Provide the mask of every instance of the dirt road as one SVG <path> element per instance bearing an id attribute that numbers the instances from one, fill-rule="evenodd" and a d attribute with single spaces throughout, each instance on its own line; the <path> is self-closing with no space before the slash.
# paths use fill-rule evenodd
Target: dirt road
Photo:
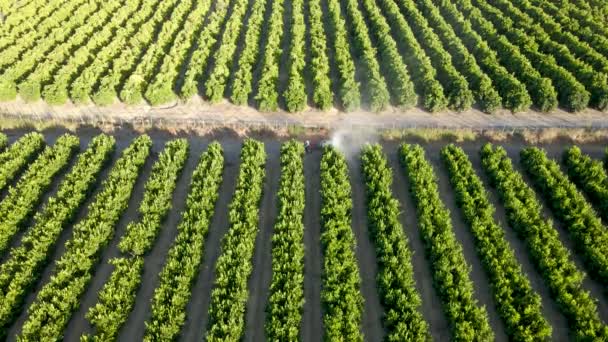
<path id="1" fill-rule="evenodd" d="M 204 125 L 229 126 L 233 125 L 256 126 L 264 125 L 278 127 L 290 125 L 330 128 L 372 127 L 385 129 L 396 128 L 468 128 L 479 129 L 524 128 L 608 128 L 608 113 L 590 109 L 574 114 L 558 109 L 551 113 L 543 113 L 531 111 L 514 114 L 505 110 L 489 115 L 475 109 L 462 112 L 453 112 L 429 113 L 419 108 L 405 110 L 392 109 L 379 113 L 360 111 L 343 113 L 334 109 L 324 112 L 311 109 L 295 114 L 284 112 L 262 113 L 251 107 L 236 106 L 227 102 L 211 105 L 199 98 L 194 98 L 186 103 L 178 103 L 161 107 L 152 107 L 145 105 L 127 106 L 123 104 L 117 104 L 105 107 L 99 107 L 94 105 L 80 106 L 69 104 L 58 106 L 51 106 L 41 101 L 34 103 L 26 103 L 20 100 L 10 102 L 0 103 L 0 115 L 11 118 L 26 118 L 37 120 L 56 119 L 91 124 L 95 126 L 108 122 L 121 123 L 131 123 L 150 122 L 178 128 L 186 128 L 196 125 Z"/>

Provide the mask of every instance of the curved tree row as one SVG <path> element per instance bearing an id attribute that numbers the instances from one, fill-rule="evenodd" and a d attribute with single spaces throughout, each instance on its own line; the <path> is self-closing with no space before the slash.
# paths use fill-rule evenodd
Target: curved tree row
<path id="1" fill-rule="evenodd" d="M 52 147 L 48 146 L 28 168 L 14 187 L 10 187 L 6 196 L 0 203 L 0 254 L 4 253 L 8 247 L 13 237 L 32 214 L 42 199 L 44 194 L 50 186 L 54 177 L 60 173 L 60 171 L 66 168 L 79 147 L 79 139 L 75 136 L 67 134 L 60 137 Z"/>
<path id="2" fill-rule="evenodd" d="M 310 58 L 310 70 L 312 74 L 313 96 L 313 101 L 317 107 L 324 111 L 332 107 L 334 95 L 332 92 L 332 82 L 329 76 L 330 68 L 329 59 L 327 53 L 329 45 L 327 44 L 326 33 L 323 25 L 324 17 L 324 13 L 321 7 L 321 0 L 310 0 L 308 3 L 308 21 L 310 40 L 311 57 Z"/>
<path id="3" fill-rule="evenodd" d="M 473 93 L 469 88 L 468 82 L 455 68 L 452 63 L 452 56 L 444 48 L 437 34 L 432 30 L 423 14 L 418 10 L 415 3 L 409 0 L 399 0 L 400 6 L 409 22 L 419 42 L 425 49 L 437 71 L 437 77 L 443 85 L 449 108 L 459 111 L 465 110 L 470 108 L 474 101 Z"/>
<path id="4" fill-rule="evenodd" d="M 266 8 L 266 0 L 255 0 L 247 25 L 244 42 L 245 46 L 239 57 L 237 70 L 234 74 L 231 89 L 230 99 L 234 104 L 243 105 L 247 104 L 248 100 L 253 88 L 253 73 L 254 63 L 260 60 L 261 56 L 259 56 L 260 42 L 261 32 L 263 27 L 264 15 Z M 273 11 L 275 6 L 273 1 Z"/>
<path id="5" fill-rule="evenodd" d="M 45 145 L 44 138 L 41 133 L 33 132 L 24 135 L 4 151 L 0 155 L 0 191 L 4 190 L 11 180 L 13 180 L 34 158 L 42 149 Z"/>
<path id="6" fill-rule="evenodd" d="M 410 251 L 408 245 L 408 240 L 399 221 L 399 203 L 393 196 L 391 191 L 392 179 L 392 172 L 380 145 L 369 145 L 364 148 L 361 158 L 362 162 L 362 171 L 365 177 L 367 193 L 367 215 L 369 222 L 370 236 L 374 243 L 379 266 L 377 278 L 377 284 L 385 311 L 383 319 L 387 334 L 385 341 L 426 341 L 430 339 L 429 327 L 421 313 L 422 301 L 416 287 Z"/>
<path id="7" fill-rule="evenodd" d="M 588 195 L 592 202 L 597 206 L 598 212 L 604 220 L 608 221 L 608 177 L 601 161 L 597 161 L 585 154 L 578 147 L 574 146 L 568 149 L 564 152 L 563 159 L 569 178 Z"/>
<path id="8" fill-rule="evenodd" d="M 480 307 L 474 297 L 473 284 L 469 276 L 470 268 L 465 259 L 462 248 L 453 231 L 450 214 L 440 198 L 435 174 L 432 167 L 425 158 L 424 150 L 418 145 L 403 144 L 400 148 L 400 158 L 407 175 L 410 180 L 410 191 L 416 205 L 419 229 L 426 248 L 426 254 L 430 261 L 435 286 L 443 303 L 443 308 L 451 327 L 453 340 L 462 341 L 481 340 L 485 341 L 494 340 L 494 333 L 490 327 L 488 315 L 484 307 Z"/>
<path id="9" fill-rule="evenodd" d="M 411 107 L 417 105 L 417 95 L 407 67 L 398 50 L 397 44 L 391 35 L 391 29 L 387 21 L 382 14 L 375 0 L 363 0 L 363 7 L 368 14 L 368 20 L 371 24 L 370 29 L 375 38 L 378 47 L 377 52 L 379 57 L 378 61 L 383 67 L 392 98 L 392 103 L 405 108 Z M 364 24 L 363 17 L 360 12 L 357 21 Z"/>
<path id="10" fill-rule="evenodd" d="M 457 34 L 461 37 L 462 41 L 473 54 L 485 72 L 492 78 L 495 85 L 502 98 L 504 107 L 514 112 L 526 111 L 532 103 L 531 96 L 523 83 L 521 82 L 502 65 L 500 63 L 496 52 L 492 50 L 487 42 L 473 29 L 471 24 L 457 9 L 449 0 L 438 0 L 438 7 L 447 20 L 452 26 Z"/>
<path id="11" fill-rule="evenodd" d="M 358 7 L 359 3 L 355 0 L 345 0 L 346 15 L 349 19 L 355 54 L 359 61 L 362 68 L 365 87 L 367 88 L 368 97 L 367 101 L 372 111 L 380 111 L 390 104 L 390 94 L 384 77 L 380 71 L 380 66 L 376 56 L 376 51 L 371 41 L 368 28 L 363 16 Z M 372 17 L 371 22 L 375 25 L 382 17 L 377 15 Z M 399 76 L 404 76 L 403 72 L 405 68 L 404 64 L 401 70 Z M 398 90 L 403 90 L 402 84 Z"/>
<path id="12" fill-rule="evenodd" d="M 532 65 L 530 61 L 522 54 L 520 49 L 509 41 L 505 36 L 500 34 L 494 27 L 482 14 L 480 10 L 472 6 L 469 0 L 456 0 L 456 5 L 466 18 L 488 42 L 492 48 L 496 50 L 501 59 L 501 62 L 523 82 L 526 84 L 527 89 L 530 94 L 534 104 L 539 110 L 547 112 L 556 108 L 558 103 L 557 97 L 557 93 L 550 79 L 542 76 Z"/>
<path id="13" fill-rule="evenodd" d="M 258 107 L 261 111 L 276 111 L 278 108 L 278 101 L 279 97 L 278 90 L 279 73 L 280 69 L 279 65 L 283 51 L 281 45 L 283 34 L 283 24 L 284 0 L 274 0 L 272 4 L 272 11 L 267 26 L 267 39 L 263 54 L 261 74 L 258 84 L 257 94 L 255 96 Z M 261 58 L 262 52 L 259 53 Z"/>
<path id="14" fill-rule="evenodd" d="M 194 2 L 194 8 L 187 15 L 182 27 L 176 35 L 172 44 L 164 50 L 169 52 L 162 56 L 159 60 L 160 65 L 154 69 L 155 73 L 151 75 L 150 82 L 145 85 L 146 89 L 144 95 L 146 99 L 150 104 L 155 105 L 166 103 L 175 100 L 176 96 L 175 89 L 180 72 L 183 68 L 183 63 L 187 60 L 193 46 L 198 41 L 200 45 L 201 40 L 196 39 L 199 35 L 205 36 L 207 31 L 213 26 L 212 19 L 206 23 L 205 18 L 211 6 L 212 1 L 208 0 Z M 205 49 L 209 50 L 210 46 L 207 45 L 203 46 L 198 45 L 197 50 Z M 223 7 L 220 3 L 217 10 L 221 11 Z M 206 30 L 201 34 L 204 26 Z M 210 18 L 215 18 L 213 13 Z"/>
<path id="15" fill-rule="evenodd" d="M 221 248 L 221 253 L 215 265 L 216 277 L 210 299 L 208 330 L 205 337 L 207 341 L 239 341 L 242 337 L 245 324 L 245 312 L 248 295 L 248 280 L 253 268 L 252 261 L 256 237 L 258 232 L 259 208 L 265 176 L 265 168 L 266 154 L 263 143 L 249 139 L 244 142 L 241 154 L 241 164 L 234 195 L 229 210 L 230 229 L 222 239 Z"/>
<path id="16" fill-rule="evenodd" d="M 541 192 L 547 198 L 555 216 L 565 223 L 565 228 L 575 242 L 576 250 L 583 255 L 590 274 L 598 278 L 603 283 L 608 285 L 608 231 L 596 214 L 592 207 L 583 196 L 561 171 L 558 164 L 554 161 L 549 159 L 541 149 L 532 147 L 521 150 L 521 161 L 527 171 L 530 175 Z"/>
<path id="17" fill-rule="evenodd" d="M 303 160 L 304 148 L 301 142 L 293 140 L 282 145 L 281 153 L 281 167 L 282 173 L 280 186 L 278 194 L 279 209 L 272 239 L 272 280 L 270 286 L 265 328 L 267 340 L 276 341 L 295 341 L 299 338 L 304 300 L 304 245 L 303 241 L 304 231 L 303 219 L 305 203 L 305 185 Z"/>
<path id="18" fill-rule="evenodd" d="M 166 17 L 171 16 L 177 8 L 178 4 L 177 0 L 166 0 L 157 4 L 156 9 L 153 16 L 142 25 L 128 40 L 128 42 L 121 52 L 112 59 L 111 65 L 108 70 L 101 70 L 96 74 L 93 91 L 91 98 L 98 105 L 108 105 L 114 102 L 118 95 L 120 85 L 137 67 L 138 63 L 144 55 L 147 48 L 153 41 L 162 28 Z"/>
<path id="19" fill-rule="evenodd" d="M 126 25 L 127 21 L 140 9 L 140 1 L 127 1 L 127 4 L 118 8 L 113 14 L 108 22 L 102 26 L 100 30 L 97 30 L 93 36 L 87 39 L 86 44 L 77 49 L 71 56 L 64 58 L 63 63 L 52 75 L 48 80 L 50 82 L 42 88 L 42 96 L 45 101 L 50 104 L 64 104 L 68 99 L 68 89 L 80 69 L 91 62 L 103 46 L 111 43 L 115 38 L 115 32 Z"/>
<path id="20" fill-rule="evenodd" d="M 43 286 L 32 304 L 28 309 L 28 316 L 23 326 L 19 340 L 24 341 L 57 340 L 63 336 L 63 331 L 74 311 L 78 308 L 81 298 L 93 276 L 93 272 L 102 251 L 112 238 L 115 226 L 127 206 L 132 191 L 141 169 L 149 153 L 152 142 L 148 135 L 142 135 L 134 140 L 130 147 L 123 151 L 122 156 L 115 164 L 107 179 L 102 184 L 102 191 L 96 195 L 94 201 L 89 207 L 87 216 L 74 226 L 72 238 L 66 242 L 66 250 L 58 261 L 48 283 Z"/>
<path id="21" fill-rule="evenodd" d="M 344 155 L 330 146 L 325 146 L 323 152 L 320 169 L 322 206 L 321 211 L 321 241 L 323 253 L 323 264 L 321 298 L 321 302 L 323 306 L 324 340 L 329 341 L 338 340 L 363 341 L 363 335 L 361 331 L 361 323 L 364 300 L 360 290 L 361 277 L 354 250 L 356 243 L 351 227 L 351 213 L 352 209 L 351 186 L 349 182 L 348 169 Z"/>
<path id="22" fill-rule="evenodd" d="M 198 273 L 203 256 L 205 244 L 205 240 L 214 211 L 222 178 L 224 163 L 223 152 L 220 143 L 212 142 L 201 156 L 191 180 L 189 194 L 186 200 L 186 208 L 182 213 L 182 218 L 177 228 L 178 233 L 170 249 L 164 266 L 160 274 L 159 284 L 154 293 L 151 309 L 151 317 L 146 324 L 146 340 L 152 340 L 164 339 L 171 340 L 178 336 L 186 318 L 186 306 L 191 295 L 191 288 Z M 132 275 L 124 274 L 127 279 L 139 278 Z M 134 301 L 133 297 L 124 297 L 124 301 Z"/>
<path id="23" fill-rule="evenodd" d="M 97 31 L 102 27 L 108 25 L 112 18 L 114 13 L 123 5 L 120 0 L 110 0 L 104 2 L 97 11 L 93 14 L 76 29 L 63 44 L 59 45 L 45 55 L 43 59 L 38 62 L 33 69 L 23 74 L 23 79 L 17 83 L 20 97 L 27 101 L 36 101 L 41 98 L 43 87 L 51 82 L 53 74 L 64 64 L 65 60 L 87 42 L 99 43 L 95 40 L 92 40 L 92 36 L 97 35 Z M 126 17 L 119 17 L 120 21 Z"/>
<path id="24" fill-rule="evenodd" d="M 237 48 L 237 43 L 242 28 L 247 26 L 243 24 L 244 17 L 248 9 L 248 1 L 236 1 L 230 17 L 227 22 L 218 47 L 214 54 L 214 65 L 205 83 L 205 94 L 212 103 L 220 102 L 223 98 L 232 69 L 233 61 Z M 250 16 L 250 23 L 254 16 L 259 14 L 260 6 L 260 2 L 265 5 L 265 1 L 255 1 Z M 216 40 L 209 40 L 214 42 Z"/>
<path id="25" fill-rule="evenodd" d="M 444 94 L 444 88 L 437 79 L 437 73 L 432 64 L 430 59 L 426 54 L 416 39 L 414 34 L 401 12 L 399 7 L 394 0 L 381 0 L 380 4 L 386 15 L 387 20 L 391 25 L 398 39 L 397 40 L 402 46 L 401 51 L 411 71 L 412 76 L 421 98 L 420 103 L 422 107 L 431 112 L 441 111 L 447 107 L 448 101 Z"/>
<path id="26" fill-rule="evenodd" d="M 514 250 L 510 247 L 504 235 L 503 228 L 497 224 L 493 217 L 495 210 L 489 200 L 483 184 L 473 169 L 472 165 L 464 151 L 454 145 L 448 145 L 442 149 L 441 156 L 449 172 L 451 184 L 456 194 L 456 200 L 468 224 L 474 239 L 477 252 L 489 277 L 498 311 L 506 325 L 508 334 L 513 341 L 540 341 L 550 339 L 552 331 L 551 327 L 543 316 L 541 298 L 533 289 L 527 276 L 516 258 Z"/>
<path id="27" fill-rule="evenodd" d="M 305 41 L 306 37 L 306 25 L 304 17 L 304 7 L 305 5 L 303 0 L 291 0 L 292 9 L 291 18 L 291 32 L 289 54 L 289 68 L 287 86 L 282 94 L 287 110 L 291 112 L 297 112 L 301 111 L 306 107 L 307 101 L 307 92 L 303 73 L 306 62 Z"/>
<path id="28" fill-rule="evenodd" d="M 542 208 L 537 199 L 534 192 L 524 181 L 521 175 L 514 170 L 504 148 L 487 144 L 481 149 L 482 165 L 484 170 L 489 177 L 491 184 L 497 188 L 499 196 L 506 209 L 508 222 L 525 242 L 529 253 L 534 264 L 539 271 L 561 311 L 568 320 L 571 332 L 574 338 L 578 340 L 605 340 L 608 336 L 608 328 L 600 319 L 596 302 L 583 287 L 584 273 L 578 270 L 567 249 L 561 242 L 557 232 L 550 222 L 542 218 L 541 212 Z"/>
<path id="29" fill-rule="evenodd" d="M 177 139 L 166 143 L 165 147 L 152 167 L 151 173 L 146 183 L 142 201 L 139 206 L 139 217 L 127 226 L 126 234 L 120 239 L 119 248 L 127 257 L 114 258 L 109 262 L 115 266 L 108 282 L 106 282 L 98 296 L 98 302 L 87 313 L 87 318 L 96 328 L 93 340 L 103 341 L 115 340 L 118 332 L 126 320 L 133 307 L 137 290 L 142 279 L 143 255 L 151 249 L 161 227 L 162 223 L 172 206 L 173 192 L 188 155 L 188 142 L 184 139 Z"/>
<path id="30" fill-rule="evenodd" d="M 352 111 L 359 108 L 361 103 L 360 92 L 360 85 L 355 78 L 356 69 L 350 50 L 349 36 L 346 27 L 346 22 L 341 12 L 340 3 L 338 0 L 327 0 L 328 4 L 329 25 L 328 38 L 333 41 L 333 52 L 335 61 L 340 79 L 338 95 L 342 108 L 346 111 Z"/>
<path id="31" fill-rule="evenodd" d="M 162 63 L 167 51 L 172 47 L 179 48 L 179 45 L 173 45 L 176 38 L 186 23 L 187 13 L 196 11 L 196 2 L 191 0 L 187 0 L 179 2 L 171 14 L 171 16 L 163 21 L 160 31 L 154 41 L 145 48 L 145 52 L 135 68 L 123 83 L 119 95 L 120 99 L 128 104 L 138 104 L 143 100 L 147 85 L 151 83 L 159 64 Z M 188 23 L 192 25 L 195 23 Z"/>
<path id="32" fill-rule="evenodd" d="M 72 221 L 83 204 L 87 196 L 93 188 L 101 171 L 110 157 L 115 147 L 115 139 L 106 135 L 99 135 L 92 140 L 87 149 L 78 158 L 77 162 L 61 183 L 55 196 L 49 199 L 43 210 L 35 215 L 32 226 L 23 237 L 19 246 L 11 249 L 8 257 L 0 268 L 0 331 L 5 332 L 20 311 L 23 302 L 30 289 L 34 287 L 41 275 L 43 268 L 51 261 L 50 256 L 62 230 Z"/>
<path id="33" fill-rule="evenodd" d="M 468 51 L 461 40 L 456 34 L 452 28 L 446 21 L 431 0 L 422 0 L 417 3 L 419 9 L 425 17 L 429 24 L 434 28 L 435 32 L 440 39 L 447 52 L 451 54 L 453 64 L 458 70 L 468 81 L 477 102 L 483 111 L 487 113 L 493 113 L 501 106 L 502 100 L 498 92 L 495 88 L 492 80 L 480 67 L 473 54 Z"/>
<path id="34" fill-rule="evenodd" d="M 509 16 L 498 9 L 490 5 L 484 0 L 473 0 L 484 13 L 489 20 L 493 21 L 494 27 L 507 37 L 522 50 L 519 50 L 525 55 L 539 72 L 544 76 L 551 79 L 558 93 L 559 104 L 570 111 L 576 112 L 587 108 L 590 98 L 590 94 L 580 82 L 567 70 L 559 65 L 554 57 L 543 53 L 539 51 L 539 45 L 534 37 L 527 34 L 523 31 L 515 28 L 515 23 Z M 496 1 L 497 4 L 502 1 Z"/>

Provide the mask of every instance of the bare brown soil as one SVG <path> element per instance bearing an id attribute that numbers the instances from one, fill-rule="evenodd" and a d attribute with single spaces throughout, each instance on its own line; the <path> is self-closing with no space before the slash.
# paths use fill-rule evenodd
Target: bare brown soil
<path id="1" fill-rule="evenodd" d="M 365 299 L 363 307 L 363 312 L 362 327 L 364 336 L 367 341 L 382 341 L 384 337 L 384 331 L 381 320 L 383 315 L 383 311 L 376 285 L 377 269 L 377 263 L 374 245 L 368 233 L 368 229 L 365 184 L 362 174 L 361 164 L 359 158 L 352 158 L 349 163 L 353 205 L 352 214 L 352 227 L 355 237 L 357 247 L 355 251 L 359 266 L 359 270 L 361 277 L 361 292 Z"/>
<path id="2" fill-rule="evenodd" d="M 323 334 L 323 311 L 321 302 L 322 272 L 322 253 L 320 237 L 321 233 L 321 224 L 319 218 L 321 213 L 320 180 L 320 170 L 321 150 L 315 150 L 311 154 L 307 155 L 304 161 L 305 189 L 306 202 L 305 206 L 304 219 L 305 268 L 304 287 L 305 304 L 303 310 L 302 322 L 300 328 L 302 341 L 321 341 Z"/>
<path id="3" fill-rule="evenodd" d="M 257 235 L 253 259 L 253 269 L 251 278 L 249 280 L 249 297 L 247 305 L 245 341 L 260 341 L 264 339 L 264 324 L 266 316 L 266 304 L 268 300 L 270 286 L 272 274 L 272 238 L 277 212 L 277 202 L 276 193 L 278 192 L 281 173 L 280 160 L 280 144 L 276 143 L 267 143 L 265 147 L 267 152 L 266 175 L 262 201 L 261 200 L 259 215 L 259 230 Z"/>

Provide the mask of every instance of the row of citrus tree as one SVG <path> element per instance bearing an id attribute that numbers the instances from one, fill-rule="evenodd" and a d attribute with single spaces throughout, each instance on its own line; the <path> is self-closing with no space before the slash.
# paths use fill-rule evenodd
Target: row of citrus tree
<path id="1" fill-rule="evenodd" d="M 525 182 L 520 174 L 514 170 L 510 160 L 504 148 L 487 144 L 481 149 L 482 167 L 489 177 L 491 185 L 496 186 L 501 201 L 505 207 L 509 224 L 515 229 L 519 237 L 524 240 L 532 260 L 541 275 L 562 312 L 568 320 L 570 328 L 574 337 L 580 340 L 605 340 L 608 336 L 608 327 L 602 323 L 599 316 L 597 304 L 588 291 L 583 288 L 584 273 L 577 268 L 568 250 L 561 242 L 557 230 L 552 226 L 551 222 L 544 219 L 542 213 L 542 208 L 534 192 Z"/>
<path id="2" fill-rule="evenodd" d="M 153 295 L 151 310 L 151 317 L 146 324 L 146 332 L 145 337 L 146 341 L 165 340 L 173 340 L 178 336 L 186 318 L 186 307 L 191 295 L 191 289 L 199 270 L 205 248 L 205 240 L 210 226 L 223 177 L 224 161 L 223 151 L 220 143 L 212 142 L 201 156 L 192 176 L 189 194 L 186 200 L 186 207 L 181 216 L 181 220 L 177 228 L 178 233 L 170 249 L 164 266 L 160 274 L 159 284 Z"/>
<path id="3" fill-rule="evenodd" d="M 49 188 L 55 176 L 66 167 L 79 148 L 80 140 L 75 136 L 66 134 L 58 138 L 53 146 L 47 146 L 40 154 L 34 162 L 30 164 L 25 172 L 21 177 L 14 187 L 9 187 L 8 193 L 0 203 L 0 254 L 5 252 L 8 248 L 13 237 L 22 227 L 27 220 L 33 213 Z"/>
<path id="4" fill-rule="evenodd" d="M 569 178 L 587 194 L 592 202 L 597 205 L 598 213 L 603 219 L 608 221 L 608 177 L 602 163 L 593 159 L 581 151 L 579 147 L 573 146 L 568 149 L 564 152 L 563 159 Z"/>
<path id="5" fill-rule="evenodd" d="M 80 304 L 80 300 L 92 278 L 95 267 L 98 262 L 102 251 L 112 239 L 116 225 L 121 215 L 127 207 L 136 181 L 149 154 L 152 143 L 151 139 L 145 134 L 135 139 L 129 147 L 123 151 L 121 158 L 115 163 L 112 170 L 102 185 L 102 189 L 95 197 L 88 209 L 87 216 L 74 226 L 72 238 L 66 242 L 65 251 L 57 262 L 50 279 L 42 288 L 28 309 L 28 315 L 19 338 L 22 341 L 56 340 L 62 338 L 64 329 L 73 313 Z"/>
<path id="6" fill-rule="evenodd" d="M 267 339 L 275 341 L 294 341 L 299 339 L 300 325 L 304 300 L 304 246 L 303 241 L 304 229 L 303 218 L 305 203 L 305 193 L 303 160 L 304 148 L 301 142 L 293 140 L 284 144 L 281 150 L 281 176 L 280 187 L 277 195 L 279 208 L 272 239 L 272 276 L 265 329 Z"/>
<path id="7" fill-rule="evenodd" d="M 119 245 L 120 251 L 128 256 L 115 258 L 109 261 L 116 267 L 98 295 L 98 303 L 87 312 L 87 317 L 95 328 L 94 340 L 102 341 L 115 339 L 119 329 L 125 322 L 134 305 L 137 290 L 142 279 L 143 255 L 151 249 L 164 219 L 172 207 L 173 192 L 178 178 L 185 164 L 188 154 L 188 142 L 184 139 L 178 139 L 168 142 L 152 167 L 139 208 L 139 216 L 137 220 L 130 222 L 126 229 L 126 233 L 121 239 Z"/>
<path id="8" fill-rule="evenodd" d="M 521 160 L 524 167 L 540 191 L 546 197 L 555 216 L 564 223 L 564 227 L 569 233 L 572 239 L 576 244 L 576 251 L 581 253 L 591 275 L 598 278 L 603 284 L 608 285 L 608 231 L 596 214 L 592 207 L 576 187 L 560 169 L 559 165 L 554 161 L 548 158 L 544 151 L 535 147 L 529 147 L 521 151 Z"/>
<path id="9" fill-rule="evenodd" d="M 266 153 L 264 143 L 249 139 L 244 141 L 241 153 L 241 163 L 235 191 L 229 209 L 229 215 L 230 229 L 222 239 L 221 246 L 221 253 L 215 266 L 216 276 L 210 300 L 208 328 L 206 332 L 206 340 L 211 341 L 238 341 L 242 337 L 245 325 L 245 312 L 248 295 L 248 280 L 253 268 L 252 261 L 256 237 L 258 232 L 259 210 L 265 176 Z"/>
<path id="10" fill-rule="evenodd" d="M 374 243 L 378 265 L 377 284 L 385 312 L 384 319 L 384 325 L 387 330 L 386 341 L 425 341 L 430 339 L 429 326 L 422 316 L 421 311 L 422 301 L 416 287 L 411 254 L 408 244 L 408 239 L 399 220 L 400 210 L 398 201 L 393 197 L 391 189 L 392 181 L 392 172 L 382 151 L 381 145 L 370 145 L 365 147 L 361 155 L 362 169 L 365 178 L 367 198 L 367 213 L 370 236 Z"/>
<path id="11" fill-rule="evenodd" d="M 473 284 L 469 276 L 470 268 L 465 259 L 462 247 L 456 238 L 453 230 L 449 212 L 440 199 L 435 173 L 430 163 L 426 160 L 424 151 L 420 145 L 403 144 L 400 148 L 400 158 L 410 181 L 410 190 L 417 209 L 418 224 L 422 238 L 425 244 L 427 257 L 430 261 L 435 286 L 441 300 L 455 340 L 492 340 L 495 336 L 489 324 L 489 318 L 485 308 L 479 306 L 474 296 Z"/>
<path id="12" fill-rule="evenodd" d="M 323 313 L 325 340 L 336 340 L 363 341 L 363 336 L 361 332 L 361 323 L 364 300 L 360 291 L 361 277 L 355 253 L 356 241 L 351 227 L 352 217 L 352 209 L 351 186 L 349 180 L 347 163 L 345 157 L 337 150 L 330 146 L 325 146 L 323 152 L 320 168 L 321 172 L 321 191 L 322 204 L 320 220 L 322 225 L 321 240 L 324 260 L 323 264 L 321 298 Z"/>
<path id="13" fill-rule="evenodd" d="M 20 245 L 11 249 L 6 259 L 0 268 L 0 331 L 5 332 L 16 317 L 29 290 L 35 286 L 41 275 L 43 269 L 50 261 L 50 257 L 62 231 L 75 217 L 88 195 L 94 187 L 99 175 L 115 148 L 115 139 L 106 135 L 99 135 L 93 139 L 86 150 L 80 155 L 71 170 L 60 184 L 56 194 L 48 200 L 43 209 L 34 216 L 33 225 L 26 233 L 22 239 Z"/>
<path id="14" fill-rule="evenodd" d="M 517 341 L 546 340 L 550 338 L 552 329 L 543 316 L 541 298 L 533 289 L 528 278 L 521 268 L 514 251 L 510 246 L 504 235 L 503 229 L 494 219 L 495 209 L 489 200 L 484 186 L 474 170 L 472 165 L 464 151 L 454 145 L 448 145 L 442 149 L 441 155 L 450 177 L 450 181 L 455 192 L 457 202 L 474 238 L 475 245 L 479 256 L 489 277 L 498 311 L 506 325 L 508 334 L 512 339 Z"/>
<path id="15" fill-rule="evenodd" d="M 17 174 L 27 166 L 45 145 L 44 138 L 41 133 L 33 132 L 24 135 L 4 151 L 0 155 L 0 191 L 5 189 L 11 180 L 15 178 Z"/>

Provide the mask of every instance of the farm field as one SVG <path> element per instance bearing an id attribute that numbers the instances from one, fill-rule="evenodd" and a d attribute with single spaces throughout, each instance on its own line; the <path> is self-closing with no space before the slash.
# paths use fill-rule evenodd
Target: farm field
<path id="1" fill-rule="evenodd" d="M 567 112 L 606 111 L 608 106 L 608 5 L 602 0 L 290 0 L 37 0 L 22 1 L 0 0 L 0 102 L 14 104 L 46 103 L 55 106 L 110 106 L 115 104 L 165 106 L 205 103 L 220 109 L 229 104 L 254 109 L 261 112 L 329 112 L 336 109 L 342 112 L 372 112 L 420 110 L 433 113 L 478 111 L 492 114 L 500 111 L 550 113 L 562 110 Z"/>
<path id="2" fill-rule="evenodd" d="M 0 338 L 12 341 L 66 340 L 101 341 L 176 340 L 183 341 L 342 340 L 375 341 L 390 340 L 608 340 L 608 250 L 608 231 L 605 226 L 608 186 L 606 145 L 600 143 L 572 145 L 557 143 L 532 146 L 516 141 L 490 144 L 481 140 L 452 144 L 446 142 L 388 141 L 355 133 L 336 135 L 322 148 L 316 136 L 308 154 L 301 141 L 262 135 L 245 139 L 224 132 L 214 136 L 174 135 L 159 130 L 143 134 L 125 130 L 105 134 L 93 129 L 82 129 L 73 134 L 59 128 L 36 132 L 16 128 L 0 135 Z"/>

